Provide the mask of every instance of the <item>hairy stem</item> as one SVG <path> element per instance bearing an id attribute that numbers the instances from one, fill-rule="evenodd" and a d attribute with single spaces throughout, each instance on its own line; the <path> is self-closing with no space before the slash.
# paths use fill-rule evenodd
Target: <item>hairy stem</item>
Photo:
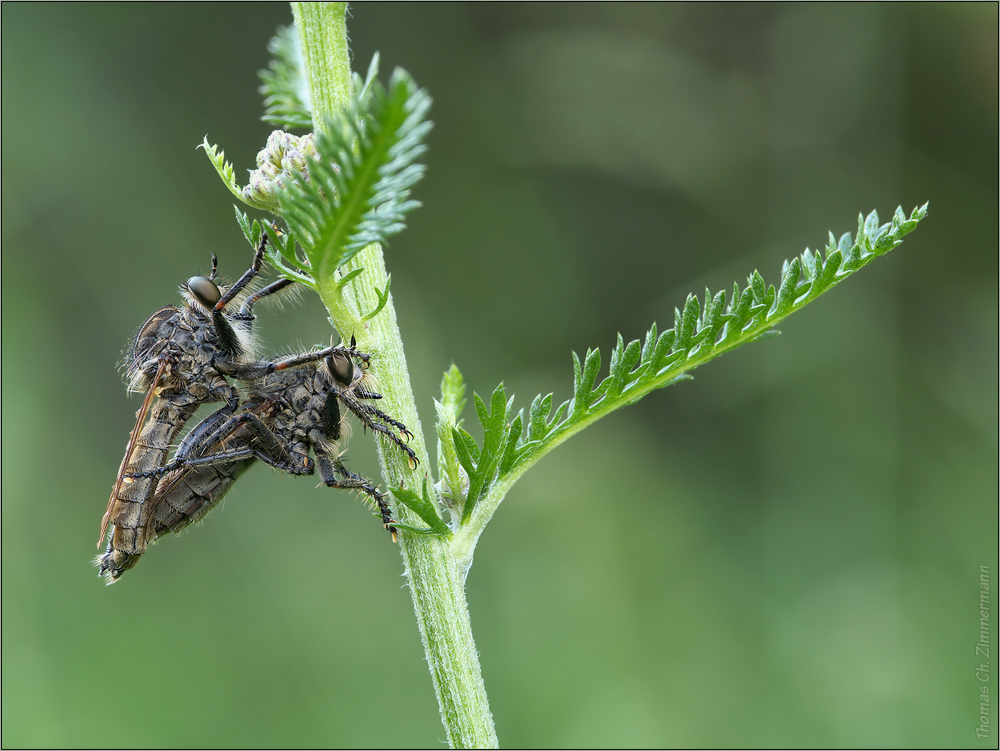
<path id="1" fill-rule="evenodd" d="M 400 547 L 430 671 L 450 746 L 458 748 L 497 747 L 497 741 L 472 633 L 464 587 L 465 572 L 448 538 L 400 532 Z M 379 457 L 387 484 L 419 488 L 425 468 L 431 467 L 409 379 L 391 294 L 384 308 L 368 322 L 363 319 L 379 305 L 375 290 L 386 288 L 387 277 L 381 246 L 372 243 L 341 268 L 339 275 L 317 278 L 320 294 L 335 326 L 344 338 L 356 337 L 361 348 L 375 353 L 373 371 L 378 379 L 385 409 L 406 424 L 415 436 L 411 444 L 421 463 L 417 471 L 412 471 L 402 453 L 379 440 Z M 291 3 L 299 34 L 311 97 L 313 122 L 319 128 L 350 101 L 351 85 L 344 3 L 295 3 Z M 397 502 L 392 510 L 398 520 L 413 526 L 424 526 L 414 514 Z M 338 278 L 359 267 L 364 272 L 341 287 Z M 427 489 L 433 494 L 432 482 Z"/>
<path id="2" fill-rule="evenodd" d="M 327 126 L 323 115 L 331 116 L 343 110 L 349 105 L 352 94 L 352 85 L 346 26 L 347 2 L 291 2 L 293 15 L 300 39 L 305 74 L 310 96 L 314 127 L 319 132 Z"/>

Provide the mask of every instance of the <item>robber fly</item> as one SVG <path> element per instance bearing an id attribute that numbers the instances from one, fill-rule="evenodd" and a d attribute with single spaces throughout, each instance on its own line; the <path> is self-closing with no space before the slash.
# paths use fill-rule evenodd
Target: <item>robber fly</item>
<path id="1" fill-rule="evenodd" d="M 104 540 L 110 524 L 115 554 L 141 554 L 145 547 L 145 536 L 138 532 L 146 527 L 149 512 L 148 505 L 156 486 L 155 480 L 135 473 L 157 469 L 164 465 L 169 447 L 200 404 L 223 401 L 235 411 L 239 395 L 224 376 L 251 377 L 259 374 L 263 364 L 253 362 L 254 344 L 251 334 L 252 304 L 292 283 L 281 279 L 249 297 L 238 312 L 231 312 L 237 300 L 260 271 L 268 239 L 263 233 L 250 268 L 225 292 L 215 281 L 217 262 L 213 254 L 211 277 L 194 276 L 179 288 L 185 300 L 184 307 L 169 305 L 152 314 L 129 342 L 123 362 L 130 391 L 145 392 L 102 522 L 98 548 Z"/>
<path id="2" fill-rule="evenodd" d="M 135 478 L 161 477 L 150 505 L 149 523 L 144 531 L 147 542 L 180 529 L 197 520 L 218 504 L 235 481 L 256 460 L 292 474 L 312 475 L 317 468 L 326 486 L 360 491 L 378 508 L 384 526 L 396 537 L 391 510 L 385 498 L 371 482 L 349 471 L 341 461 L 336 442 L 346 435 L 345 417 L 340 405 L 355 414 L 364 427 L 381 434 L 400 448 L 415 467 L 418 458 L 405 442 L 413 436 L 404 425 L 370 403 L 383 397 L 373 390 L 364 368 L 370 356 L 356 350 L 353 338 L 350 347 L 339 346 L 279 360 L 272 371 L 250 386 L 248 398 L 235 410 L 229 403 L 196 425 L 181 444 L 172 461 L 159 468 L 134 474 Z M 140 554 L 114 550 L 114 539 L 98 562 L 109 583 L 135 564 Z"/>

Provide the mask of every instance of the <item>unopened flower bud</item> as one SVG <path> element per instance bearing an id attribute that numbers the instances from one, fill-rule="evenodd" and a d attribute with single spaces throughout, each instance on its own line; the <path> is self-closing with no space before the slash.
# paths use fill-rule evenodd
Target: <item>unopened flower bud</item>
<path id="1" fill-rule="evenodd" d="M 257 169 L 251 171 L 248 184 L 242 191 L 247 200 L 275 208 L 277 207 L 275 192 L 299 179 L 309 180 L 308 168 L 310 161 L 318 159 L 313 135 L 296 136 L 286 132 L 276 130 L 268 137 L 265 147 L 257 155 Z"/>

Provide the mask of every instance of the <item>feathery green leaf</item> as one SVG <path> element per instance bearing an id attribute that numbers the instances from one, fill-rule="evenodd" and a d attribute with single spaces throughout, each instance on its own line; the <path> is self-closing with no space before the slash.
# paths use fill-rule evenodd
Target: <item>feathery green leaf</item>
<path id="1" fill-rule="evenodd" d="M 382 241 L 402 229 L 404 215 L 420 204 L 408 198 L 411 188 L 423 175 L 424 167 L 414 161 L 425 149 L 423 140 L 432 125 L 426 118 L 431 98 L 416 86 L 405 71 L 396 69 L 386 92 L 377 81 L 371 81 L 365 108 L 355 107 L 329 126 L 329 133 L 316 138 L 316 149 L 320 159 L 308 163 L 308 176 L 301 175 L 276 193 L 280 211 L 305 252 L 313 273 L 329 278 L 335 270 L 369 244 Z"/>
<path id="2" fill-rule="evenodd" d="M 303 61 L 297 29 L 293 26 L 279 28 L 267 47 L 273 57 L 267 70 L 257 72 L 262 82 L 259 92 L 264 96 L 265 113 L 261 119 L 284 130 L 302 129 L 311 130 L 313 126 L 311 105 L 308 87 L 303 71 Z"/>
<path id="3" fill-rule="evenodd" d="M 689 295 L 682 310 L 675 310 L 675 328 L 659 334 L 654 323 L 642 344 L 637 340 L 625 344 L 620 334 L 610 356 L 608 377 L 594 386 L 602 362 L 599 350 L 588 350 L 584 362 L 573 352 L 573 399 L 562 404 L 550 419 L 552 395 L 536 396 L 530 405 L 527 429 L 522 437 L 522 416 L 510 418 L 512 401 L 506 401 L 502 384 L 493 394 L 489 411 L 477 394 L 475 407 L 484 432 L 482 451 L 465 430 L 451 428 L 457 460 L 468 473 L 470 489 L 462 520 L 464 525 L 478 508 L 485 517 L 474 524 L 479 530 L 513 483 L 536 461 L 572 435 L 617 408 L 636 401 L 652 391 L 690 378 L 689 371 L 743 344 L 778 335 L 774 325 L 895 246 L 928 214 L 926 203 L 907 216 L 898 208 L 890 224 L 881 225 L 876 212 L 859 217 L 859 233 L 853 241 L 849 232 L 836 241 L 831 232 L 824 256 L 807 248 L 800 256 L 784 263 L 778 288 L 766 284 L 758 272 L 753 271 L 742 291 L 737 283 L 727 306 L 725 293 L 705 290 L 703 306 L 695 295 Z"/>
<path id="4" fill-rule="evenodd" d="M 206 136 L 200 146 L 205 152 L 226 186 L 239 200 L 257 209 L 268 210 L 267 206 L 244 196 L 242 190 L 237 186 L 233 165 L 226 161 L 224 151 L 219 150 L 217 146 L 209 143 Z"/>

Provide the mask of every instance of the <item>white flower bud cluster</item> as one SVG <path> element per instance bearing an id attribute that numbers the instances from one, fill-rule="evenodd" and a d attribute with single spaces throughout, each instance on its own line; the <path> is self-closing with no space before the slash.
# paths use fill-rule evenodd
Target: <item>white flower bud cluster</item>
<path id="1" fill-rule="evenodd" d="M 274 208 L 278 207 L 275 192 L 301 177 L 308 181 L 308 169 L 309 161 L 319 159 L 315 146 L 313 134 L 298 136 L 276 129 L 268 138 L 265 146 L 257 155 L 257 169 L 251 171 L 248 184 L 241 190 L 245 199 Z"/>

